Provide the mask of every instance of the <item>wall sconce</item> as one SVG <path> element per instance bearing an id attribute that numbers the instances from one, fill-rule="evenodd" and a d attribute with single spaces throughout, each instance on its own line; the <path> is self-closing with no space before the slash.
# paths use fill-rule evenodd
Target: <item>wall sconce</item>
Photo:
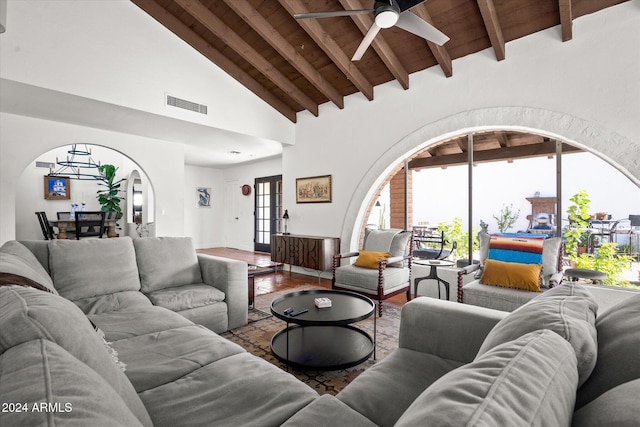
<path id="1" fill-rule="evenodd" d="M 285 211 L 282 218 L 284 222 L 284 230 L 283 235 L 287 235 L 291 234 L 288 232 L 288 223 L 289 217 L 288 210 L 285 209 Z"/>

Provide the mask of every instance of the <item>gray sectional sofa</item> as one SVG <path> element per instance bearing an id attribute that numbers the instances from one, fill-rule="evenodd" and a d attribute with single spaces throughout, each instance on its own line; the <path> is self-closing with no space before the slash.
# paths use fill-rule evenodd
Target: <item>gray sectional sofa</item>
<path id="1" fill-rule="evenodd" d="M 320 395 L 287 373 L 243 349 L 175 311 L 153 304 L 141 290 L 122 289 L 113 278 L 83 276 L 84 286 L 72 280 L 74 268 L 62 279 L 58 266 L 77 264 L 82 270 L 100 270 L 85 255 L 92 251 L 74 251 L 75 260 L 62 265 L 50 249 L 47 263 L 43 253 L 16 242 L 7 242 L 0 251 L 0 314 L 0 425 L 201 426 L 373 426 L 542 425 L 557 426 L 636 425 L 640 417 L 640 362 L 640 294 L 600 314 L 591 295 L 580 284 L 570 283 L 546 291 L 511 313 L 422 297 L 403 306 L 398 349 L 356 378 L 336 396 Z M 104 245 L 100 243 L 72 242 L 76 245 Z M 247 293 L 246 276 L 241 288 Z M 106 251 L 99 262 L 107 263 Z"/>

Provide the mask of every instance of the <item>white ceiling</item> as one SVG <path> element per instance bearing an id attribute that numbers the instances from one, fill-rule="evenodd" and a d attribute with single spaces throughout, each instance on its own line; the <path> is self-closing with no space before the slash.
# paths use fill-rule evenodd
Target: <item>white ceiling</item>
<path id="1" fill-rule="evenodd" d="M 79 125 L 184 144 L 185 148 L 185 164 L 206 167 L 226 167 L 241 163 L 280 156 L 282 152 L 282 144 L 272 140 L 247 135 L 130 108 L 0 78 L 0 111 L 7 113 Z"/>

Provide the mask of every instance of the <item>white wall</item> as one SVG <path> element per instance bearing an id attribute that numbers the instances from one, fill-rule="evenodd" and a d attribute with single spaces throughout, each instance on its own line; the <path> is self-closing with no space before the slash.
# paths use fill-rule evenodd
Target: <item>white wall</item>
<path id="1" fill-rule="evenodd" d="M 224 191 L 222 171 L 216 169 L 190 166 L 185 166 L 184 171 L 185 176 L 184 183 L 184 194 L 185 198 L 184 215 L 185 220 L 184 235 L 192 237 L 196 248 L 200 248 L 224 246 L 222 230 L 220 226 L 223 218 L 224 206 Z M 211 188 L 211 207 L 197 207 L 196 187 L 206 187 Z"/>
<path id="2" fill-rule="evenodd" d="M 33 1 L 9 0 L 7 6 L 7 30 L 0 38 L 0 71 L 3 78 L 184 120 L 208 125 L 222 129 L 287 143 L 294 143 L 294 132 L 292 123 L 128 0 L 43 0 Z M 165 93 L 206 105 L 209 110 L 206 116 L 164 105 Z"/>
<path id="3" fill-rule="evenodd" d="M 221 226 L 223 230 L 225 246 L 245 250 L 254 251 L 254 246 L 253 240 L 255 227 L 254 220 L 254 192 L 253 187 L 257 178 L 273 176 L 282 174 L 282 162 L 280 158 L 274 158 L 262 161 L 254 162 L 223 170 L 224 185 L 227 189 L 225 203 L 228 208 Z M 241 195 L 241 186 L 248 183 L 252 188 L 252 192 L 250 196 Z"/>
<path id="4" fill-rule="evenodd" d="M 347 97 L 343 111 L 324 104 L 317 118 L 305 113 L 300 115 L 296 130 L 296 145 L 284 148 L 285 203 L 290 205 L 291 225 L 296 224 L 299 232 L 341 237 L 343 250 L 355 246 L 355 232 L 363 220 L 360 210 L 363 203 L 372 197 L 372 190 L 398 161 L 421 148 L 450 136 L 470 131 L 491 128 L 535 131 L 543 135 L 561 139 L 599 153 L 632 179 L 635 185 L 640 184 L 640 81 L 640 2 L 632 1 L 574 20 L 574 40 L 561 43 L 560 28 L 554 28 L 507 44 L 505 61 L 497 62 L 491 49 L 453 61 L 454 76 L 446 80 L 437 67 L 411 75 L 411 90 L 403 91 L 394 82 L 375 88 L 375 101 L 369 102 L 359 94 Z M 295 177 L 333 174 L 333 204 L 293 205 Z"/>

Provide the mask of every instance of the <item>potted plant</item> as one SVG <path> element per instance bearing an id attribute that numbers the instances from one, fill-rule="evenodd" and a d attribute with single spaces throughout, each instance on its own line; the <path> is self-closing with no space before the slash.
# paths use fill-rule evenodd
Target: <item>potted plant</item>
<path id="1" fill-rule="evenodd" d="M 501 233 L 508 231 L 516 222 L 520 214 L 520 210 L 514 211 L 512 203 L 509 205 L 503 205 L 501 210 L 499 216 L 493 216 L 497 223 L 498 228 Z"/>
<path id="2" fill-rule="evenodd" d="M 586 247 L 586 241 L 588 237 L 587 229 L 589 224 L 590 214 L 589 215 L 590 200 L 586 190 L 581 190 L 569 199 L 572 203 L 567 210 L 569 222 L 569 226 L 564 235 L 566 240 L 565 247 L 566 252 L 569 258 L 574 262 L 578 255 L 578 249 L 581 245 L 581 241 L 585 242 L 584 246 Z"/>
<path id="3" fill-rule="evenodd" d="M 115 180 L 116 172 L 118 168 L 113 165 L 107 164 L 103 164 L 98 169 L 101 175 L 98 185 L 105 188 L 97 191 L 97 195 L 98 201 L 101 206 L 101 210 L 107 212 L 111 211 L 116 212 L 116 218 L 119 219 L 122 217 L 122 210 L 119 203 L 125 198 L 120 196 L 120 191 L 121 183 L 126 180 L 124 179 Z"/>

